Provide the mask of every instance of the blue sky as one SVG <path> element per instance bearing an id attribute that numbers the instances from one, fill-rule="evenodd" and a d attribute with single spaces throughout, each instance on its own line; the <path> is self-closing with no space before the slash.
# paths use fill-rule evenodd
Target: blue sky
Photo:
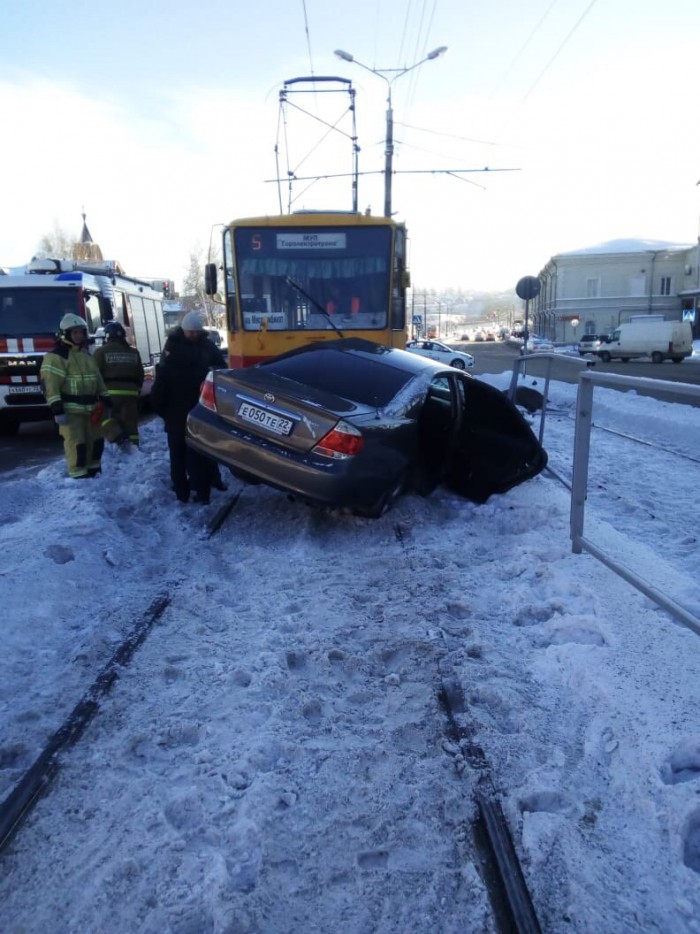
<path id="1" fill-rule="evenodd" d="M 409 226 L 413 280 L 417 287 L 510 287 L 523 275 L 536 273 L 552 254 L 620 237 L 695 242 L 700 212 L 700 135 L 696 65 L 700 7 L 694 0 L 670 0 L 662 5 L 645 0 L 497 0 L 487 5 L 454 0 L 358 0 L 352 4 L 326 0 L 267 0 L 265 4 L 102 2 L 58 7 L 30 0 L 4 11 L 0 46 L 0 112 L 4 141 L 0 162 L 3 210 L 0 222 L 0 265 L 23 264 L 54 224 L 78 232 L 83 206 L 94 238 L 133 275 L 182 279 L 191 250 L 206 250 L 221 221 L 279 210 L 274 146 L 280 145 L 280 166 L 308 175 L 347 172 L 351 150 L 339 134 L 319 142 L 321 120 L 334 122 L 345 107 L 343 94 L 294 96 L 316 119 L 291 108 L 279 136 L 278 92 L 285 80 L 308 75 L 349 77 L 355 87 L 361 173 L 358 207 L 382 214 L 386 81 L 332 55 L 338 47 L 392 78 L 395 139 L 393 209 Z M 294 208 L 351 207 L 349 181 L 345 179 L 294 187 Z M 392 70 L 410 66 L 442 44 L 449 52 L 403 76 Z M 517 168 L 514 172 L 449 176 L 444 169 Z"/>

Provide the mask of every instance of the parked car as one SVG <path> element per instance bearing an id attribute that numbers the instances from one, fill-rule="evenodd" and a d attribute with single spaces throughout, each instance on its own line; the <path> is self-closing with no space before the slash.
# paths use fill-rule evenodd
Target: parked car
<path id="1" fill-rule="evenodd" d="M 467 353 L 455 350 L 442 342 L 431 340 L 410 341 L 406 346 L 406 350 L 412 353 L 418 354 L 459 369 L 474 367 L 474 357 Z"/>
<path id="2" fill-rule="evenodd" d="M 265 483 L 307 501 L 352 510 L 363 516 L 379 517 L 405 489 L 428 495 L 440 482 L 478 504 L 538 474 L 546 465 L 547 455 L 521 414 L 503 393 L 465 373 L 419 355 L 356 338 L 313 343 L 247 368 L 212 371 L 204 382 L 199 402 L 187 418 L 187 444 L 230 468 L 233 474 L 244 481 Z"/>
<path id="3" fill-rule="evenodd" d="M 550 340 L 534 335 L 528 338 L 527 344 L 529 353 L 546 352 L 554 352 L 555 348 L 553 343 Z"/>
<path id="4" fill-rule="evenodd" d="M 581 338 L 578 344 L 578 351 L 581 356 L 587 353 L 595 353 L 600 349 L 601 343 L 601 339 L 598 335 L 592 334 L 584 334 Z"/>
<path id="5" fill-rule="evenodd" d="M 218 347 L 222 347 L 222 338 L 220 333 L 217 329 L 213 328 L 206 328 L 205 331 L 210 340 Z"/>

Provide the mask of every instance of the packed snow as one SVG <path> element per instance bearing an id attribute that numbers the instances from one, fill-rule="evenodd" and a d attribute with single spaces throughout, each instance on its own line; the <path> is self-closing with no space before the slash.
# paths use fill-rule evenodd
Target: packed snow
<path id="1" fill-rule="evenodd" d="M 107 450 L 100 478 L 79 482 L 66 479 L 58 441 L 56 461 L 35 471 L 11 470 L 1 477 L 3 651 L 0 663 L 0 797 L 4 801 L 105 668 L 119 644 L 149 618 L 158 599 L 169 599 L 79 737 L 59 754 L 57 772 L 0 857 L 2 929 L 8 933 L 171 932 L 175 934 L 485 932 L 496 930 L 472 834 L 475 789 L 486 773 L 511 829 L 540 925 L 547 932 L 700 931 L 700 638 L 588 554 L 572 554 L 569 521 L 576 386 L 552 382 L 543 440 L 553 469 L 479 507 L 441 489 L 426 499 L 408 494 L 376 522 L 306 506 L 264 486 L 231 485 L 207 506 L 177 504 L 169 485 L 165 438 L 158 419 L 146 422 L 140 451 Z M 700 408 L 596 388 L 585 534 L 699 616 L 697 495 L 700 488 Z M 469 739 L 454 739 L 440 697 L 445 684 L 464 701 L 458 715 Z M 238 491 L 241 497 L 218 532 L 209 532 L 216 513 Z M 466 746 L 483 750 L 484 770 L 473 770 Z M 510 373 L 483 378 L 505 389 Z"/>

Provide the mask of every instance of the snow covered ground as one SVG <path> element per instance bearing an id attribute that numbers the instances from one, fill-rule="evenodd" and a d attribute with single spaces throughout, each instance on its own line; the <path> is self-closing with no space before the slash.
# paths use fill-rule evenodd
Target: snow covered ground
<path id="1" fill-rule="evenodd" d="M 165 441 L 158 421 L 145 425 L 142 450 L 129 455 L 109 450 L 101 478 L 81 484 L 64 478 L 61 457 L 31 477 L 17 469 L 1 477 L 0 522 L 3 651 L 0 662 L 0 799 L 5 799 L 128 634 L 162 594 L 170 601 L 77 743 L 65 751 L 49 788 L 1 857 L 0 914 L 6 932 L 174 932 L 178 934 L 268 932 L 481 932 L 495 930 L 471 839 L 476 775 L 464 766 L 465 750 L 452 740 L 438 694 L 444 682 L 459 686 L 465 700 L 461 720 L 484 753 L 525 871 L 541 927 L 548 932 L 700 932 L 700 639 L 588 555 L 572 555 L 569 537 L 569 492 L 549 473 L 477 507 L 441 489 L 427 500 L 408 495 L 378 522 L 311 509 L 265 487 L 246 487 L 222 530 L 210 537 L 206 525 L 230 492 L 205 507 L 178 504 L 169 490 Z M 609 390 L 596 390 L 586 534 L 699 615 L 697 495 L 700 488 L 700 409 Z M 544 440 L 556 473 L 571 476 L 576 387 L 553 382 Z M 510 373 L 486 379 L 505 388 Z"/>

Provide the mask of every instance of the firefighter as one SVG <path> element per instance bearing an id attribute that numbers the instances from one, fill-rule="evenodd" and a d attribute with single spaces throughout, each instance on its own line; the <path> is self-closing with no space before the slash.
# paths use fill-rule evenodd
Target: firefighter
<path id="1" fill-rule="evenodd" d="M 77 479 L 96 476 L 100 471 L 104 442 L 99 414 L 110 406 L 106 387 L 94 359 L 89 353 L 86 322 L 79 316 L 70 312 L 61 319 L 55 345 L 44 357 L 40 373 L 42 387 L 63 441 L 69 478 Z"/>
<path id="2" fill-rule="evenodd" d="M 138 351 L 129 345 L 124 327 L 118 321 L 108 321 L 105 326 L 105 343 L 95 351 L 94 357 L 108 391 L 111 404 L 111 416 L 102 422 L 104 435 L 107 441 L 122 444 L 129 442 L 138 446 L 139 441 L 138 424 L 140 391 L 144 381 L 144 369 Z"/>

